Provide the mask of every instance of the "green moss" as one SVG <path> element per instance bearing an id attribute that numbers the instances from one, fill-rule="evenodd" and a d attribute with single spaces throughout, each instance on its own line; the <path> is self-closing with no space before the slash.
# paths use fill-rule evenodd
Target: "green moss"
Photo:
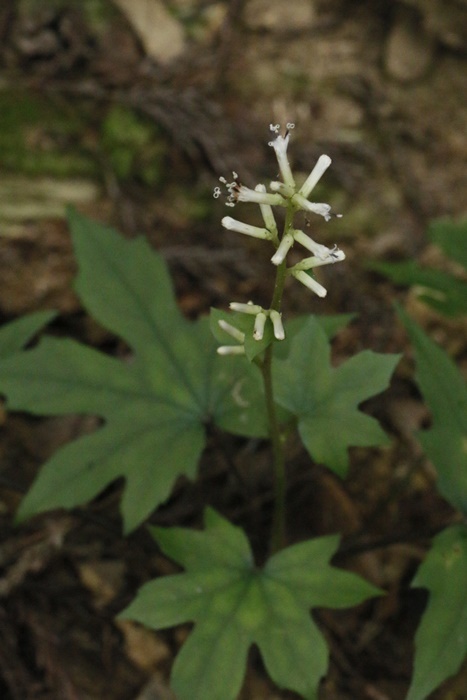
<path id="1" fill-rule="evenodd" d="M 165 153 L 165 148 L 157 127 L 148 119 L 140 116 L 130 109 L 120 105 L 115 105 L 110 108 L 101 126 L 101 145 L 116 176 L 122 180 L 134 178 L 147 185 L 153 186 L 161 182 L 163 171 L 163 161 Z"/>
<path id="2" fill-rule="evenodd" d="M 76 109 L 72 110 L 65 105 L 58 105 L 43 97 L 17 90 L 0 90 L 0 162 L 3 170 L 24 174 L 35 175 L 41 174 L 54 176 L 87 175 L 95 174 L 96 168 L 94 161 L 85 150 L 82 145 L 83 124 Z"/>

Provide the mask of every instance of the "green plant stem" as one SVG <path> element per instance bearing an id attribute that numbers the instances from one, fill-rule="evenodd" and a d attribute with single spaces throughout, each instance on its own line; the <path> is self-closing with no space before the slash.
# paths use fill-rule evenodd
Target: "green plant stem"
<path id="1" fill-rule="evenodd" d="M 285 547 L 286 539 L 285 526 L 286 516 L 286 483 L 284 442 L 277 416 L 274 394 L 272 375 L 273 343 L 266 348 L 261 369 L 262 373 L 267 415 L 273 462 L 274 500 L 270 546 L 271 554 Z M 286 259 L 277 268 L 273 296 L 270 308 L 280 312 L 282 298 L 287 271 Z M 287 212 L 284 227 L 284 234 L 291 227 L 294 211 L 291 207 Z"/>
<path id="2" fill-rule="evenodd" d="M 266 349 L 263 363 L 261 368 L 265 395 L 267 415 L 273 462 L 273 477 L 274 483 L 273 490 L 274 494 L 273 511 L 270 546 L 271 554 L 285 547 L 285 502 L 286 490 L 285 461 L 282 437 L 280 431 L 274 399 L 272 376 L 272 344 Z"/>

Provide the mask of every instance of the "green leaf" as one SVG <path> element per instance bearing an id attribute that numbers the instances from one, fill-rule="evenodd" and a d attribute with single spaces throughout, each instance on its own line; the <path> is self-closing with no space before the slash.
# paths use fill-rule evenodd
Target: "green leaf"
<path id="1" fill-rule="evenodd" d="M 370 263 L 368 267 L 388 277 L 396 284 L 409 286 L 414 284 L 414 292 L 423 301 L 439 312 L 449 316 L 458 315 L 467 312 L 467 283 L 439 270 L 421 267 L 413 261 L 396 263 Z"/>
<path id="2" fill-rule="evenodd" d="M 452 275 L 435 269 L 422 267 L 412 260 L 398 263 L 371 262 L 368 267 L 388 277 L 397 284 L 406 285 L 415 285 L 414 291 L 420 299 L 439 312 L 449 316 L 459 315 L 467 312 L 467 282 Z M 446 255 L 462 265 L 467 269 L 467 221 L 456 223 L 446 220 L 440 220 L 431 223 L 428 232 L 428 236 L 432 243 L 439 246 Z"/>
<path id="3" fill-rule="evenodd" d="M 295 337 L 307 323 L 312 316 L 310 315 L 302 315 L 286 321 L 284 325 L 286 334 L 285 340 L 275 345 L 274 350 L 274 358 L 283 359 L 287 357 L 295 342 Z M 333 315 L 317 315 L 313 316 L 323 329 L 328 339 L 330 340 L 355 317 L 355 314 L 337 314 Z"/>
<path id="4" fill-rule="evenodd" d="M 429 601 L 416 635 L 415 642 L 416 649 L 413 678 L 407 700 L 424 700 L 445 679 L 456 673 L 467 653 L 467 526 L 458 525 L 447 529 L 435 537 L 432 548 L 417 573 L 412 585 L 416 587 L 426 587 L 429 592 Z"/>
<path id="5" fill-rule="evenodd" d="M 205 513 L 205 531 L 198 532 L 180 528 L 151 528 L 156 539 L 167 556 L 184 566 L 186 573 L 157 579 L 144 585 L 128 608 L 119 617 L 136 620 L 157 630 L 189 621 L 195 623 L 195 627 L 176 660 L 172 672 L 172 686 L 179 700 L 235 700 L 240 690 L 246 666 L 248 649 L 253 644 L 257 644 L 271 678 L 279 686 L 293 690 L 310 700 L 317 698 L 318 685 L 327 668 L 328 654 L 323 637 L 309 614 L 310 608 L 328 605 L 346 607 L 360 602 L 370 596 L 379 595 L 380 591 L 355 575 L 329 566 L 329 561 L 337 548 L 338 540 L 335 536 L 320 538 L 289 547 L 271 557 L 262 570 L 255 566 L 250 548 L 243 531 L 229 523 L 210 508 Z"/>
<path id="6" fill-rule="evenodd" d="M 177 309 L 165 263 L 142 238 L 127 240 L 110 229 L 71 212 L 70 219 L 73 239 L 79 267 L 76 289 L 95 318 L 126 341 L 137 355 L 125 363 L 73 341 L 47 338 L 34 349 L 6 358 L 0 365 L 0 388 L 7 396 L 9 408 L 47 415 L 76 413 L 97 415 L 103 419 L 102 427 L 59 450 L 45 465 L 21 505 L 18 515 L 20 519 L 48 509 L 63 507 L 70 508 L 87 502 L 120 476 L 125 479 L 122 507 L 125 530 L 130 530 L 142 522 L 152 510 L 167 498 L 178 475 L 194 478 L 199 457 L 205 443 L 204 424 L 210 420 L 249 432 L 251 419 L 253 434 L 263 433 L 264 427 L 246 403 L 242 392 L 250 389 L 248 362 L 218 357 L 207 319 L 194 323 L 187 322 Z M 23 341 L 38 326 L 24 322 Z"/>
<path id="7" fill-rule="evenodd" d="M 53 319 L 56 315 L 56 311 L 39 311 L 10 322 L 0 329 L 0 360 L 20 351 L 34 336 L 38 331 Z"/>
<path id="8" fill-rule="evenodd" d="M 400 307 L 398 313 L 409 335 L 415 349 L 416 369 L 415 378 L 432 414 L 432 428 L 416 434 L 426 453 L 434 465 L 438 476 L 438 488 L 442 495 L 456 508 L 467 514 L 467 389 L 464 379 L 455 365 L 446 353 L 430 339 L 422 330 Z"/>
<path id="9" fill-rule="evenodd" d="M 432 243 L 438 245 L 448 257 L 461 264 L 467 271 L 467 220 L 455 222 L 445 219 L 439 219 L 430 224 L 428 232 L 428 236 Z"/>
<path id="10" fill-rule="evenodd" d="M 380 393 L 388 386 L 391 375 L 399 359 L 399 355 L 380 355 L 367 350 L 360 353 L 335 369 L 330 365 L 330 344 L 321 326 L 315 318 L 311 317 L 294 338 L 294 343 L 287 358 L 277 361 L 274 376 L 275 394 L 278 403 L 298 417 L 298 429 L 306 448 L 315 461 L 325 464 L 341 475 L 345 474 L 348 464 L 347 447 L 387 444 L 387 438 L 376 420 L 359 411 L 358 406 L 371 396 Z"/>

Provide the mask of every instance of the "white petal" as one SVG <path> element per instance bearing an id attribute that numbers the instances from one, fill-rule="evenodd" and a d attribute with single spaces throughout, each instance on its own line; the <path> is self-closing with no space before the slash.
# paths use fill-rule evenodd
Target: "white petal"
<path id="1" fill-rule="evenodd" d="M 271 143 L 275 151 L 283 181 L 288 185 L 295 188 L 295 183 L 290 166 L 287 156 L 287 151 L 289 140 L 289 133 L 287 133 L 285 137 L 278 135 Z"/>
<path id="2" fill-rule="evenodd" d="M 228 305 L 231 310 L 252 315 L 255 315 L 263 311 L 262 307 L 251 302 L 245 303 L 232 302 Z"/>
<path id="3" fill-rule="evenodd" d="M 224 356 L 229 355 L 241 355 L 245 354 L 245 349 L 243 345 L 238 345 L 234 346 L 221 346 L 217 348 L 217 353 Z"/>
<path id="4" fill-rule="evenodd" d="M 307 179 L 302 186 L 298 192 L 306 198 L 307 198 L 322 176 L 327 169 L 331 164 L 331 158 L 326 155 L 321 155 L 313 169 Z"/>
<path id="5" fill-rule="evenodd" d="M 282 323 L 281 314 L 275 310 L 270 310 L 270 318 L 273 324 L 274 331 L 274 335 L 277 340 L 283 340 L 285 337 L 285 333 L 284 328 Z"/>
<path id="6" fill-rule="evenodd" d="M 321 203 L 314 203 L 310 202 L 304 197 L 300 193 L 296 193 L 293 198 L 294 203 L 298 204 L 303 210 L 318 214 L 324 217 L 326 221 L 330 220 L 331 216 L 330 212 L 331 208 L 329 204 Z"/>
<path id="7" fill-rule="evenodd" d="M 245 334 L 241 331 L 222 319 L 221 318 L 218 322 L 219 327 L 227 333 L 236 340 L 242 343 L 245 341 Z"/>
<path id="8" fill-rule="evenodd" d="M 339 249 L 333 250 L 328 250 L 329 252 L 326 258 L 314 256 L 306 258 L 301 261 L 292 268 L 290 268 L 289 273 L 293 270 L 306 270 L 325 265 L 343 261 L 345 258 L 345 253 Z"/>
<path id="9" fill-rule="evenodd" d="M 314 279 L 305 272 L 303 271 L 292 272 L 292 274 L 295 278 L 306 286 L 320 297 L 325 297 L 328 291 Z"/>
<path id="10" fill-rule="evenodd" d="M 290 233 L 284 234 L 284 236 L 278 248 L 275 253 L 271 259 L 272 263 L 277 266 L 281 264 L 284 260 L 289 250 L 292 246 L 294 242 L 294 236 Z"/>
<path id="11" fill-rule="evenodd" d="M 254 226 L 241 222 L 230 217 L 223 217 L 221 223 L 226 229 L 231 230 L 250 236 L 261 239 L 270 239 L 272 234 L 266 229 Z"/>
<path id="12" fill-rule="evenodd" d="M 264 335 L 264 331 L 265 323 L 267 318 L 265 313 L 261 312 L 262 313 L 258 313 L 255 320 L 253 338 L 256 340 L 261 340 Z"/>
<path id="13" fill-rule="evenodd" d="M 283 204 L 283 198 L 278 194 L 273 194 L 252 190 L 242 185 L 239 188 L 236 194 L 236 198 L 238 201 L 270 204 L 271 205 L 279 205 Z"/>
<path id="14" fill-rule="evenodd" d="M 265 223 L 265 228 L 271 232 L 273 239 L 277 239 L 278 231 L 273 211 L 271 205 L 262 203 L 259 204 L 264 223 Z M 266 193 L 266 186 L 260 184 L 255 187 L 255 190 L 262 193 Z"/>
<path id="15" fill-rule="evenodd" d="M 294 187 L 285 184 L 279 181 L 270 181 L 270 189 L 274 192 L 279 192 L 283 197 L 287 198 L 291 198 L 295 193 Z"/>
<path id="16" fill-rule="evenodd" d="M 294 239 L 317 257 L 321 259 L 326 259 L 329 253 L 329 248 L 321 244 L 315 242 L 310 236 L 306 235 L 303 231 L 295 229 L 293 232 Z"/>

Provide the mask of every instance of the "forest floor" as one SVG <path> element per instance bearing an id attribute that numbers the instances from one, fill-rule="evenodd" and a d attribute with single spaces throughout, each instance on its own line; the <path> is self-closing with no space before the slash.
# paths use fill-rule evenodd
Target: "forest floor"
<path id="1" fill-rule="evenodd" d="M 296 442 L 288 468 L 288 541 L 337 532 L 344 536 L 335 564 L 356 571 L 387 591 L 389 595 L 346 611 L 317 610 L 313 613 L 331 646 L 330 672 L 322 684 L 321 700 L 402 700 L 410 683 L 414 634 L 426 604 L 426 594 L 409 584 L 434 535 L 457 517 L 437 492 L 434 475 L 413 434 L 429 424 L 430 416 L 414 384 L 411 348 L 393 310 L 398 299 L 464 370 L 467 365 L 467 322 L 444 318 L 366 267 L 371 260 L 412 258 L 446 267 L 440 252 L 426 244 L 426 227 L 434 217 L 464 215 L 466 138 L 461 115 L 467 84 L 465 50 L 451 46 L 440 28 L 431 44 L 412 46 L 410 30 L 415 3 L 400 4 L 403 19 L 390 13 L 390 4 L 336 1 L 311 3 L 317 14 L 299 20 L 316 24 L 313 89 L 302 85 L 303 76 L 293 72 L 304 53 L 294 47 L 309 37 L 300 25 L 280 28 L 280 20 L 243 3 L 174 3 L 192 34 L 170 63 L 147 58 L 150 47 L 109 0 L 39 3 L 8 0 L 0 7 L 0 310 L 2 323 L 37 309 L 54 308 L 60 313 L 49 329 L 118 355 L 122 342 L 88 317 L 71 287 L 76 268 L 64 214 L 66 203 L 132 237 L 142 233 L 168 261 L 181 310 L 190 319 L 235 300 L 269 302 L 268 262 L 255 242 L 222 229 L 223 205 L 211 197 L 219 176 L 238 170 L 249 184 L 276 176 L 273 154 L 267 147 L 269 121 L 280 121 L 288 100 L 298 128 L 291 154 L 300 171 L 310 170 L 321 152 L 329 152 L 334 162 L 322 196 L 346 216 L 316 228 L 318 240 L 345 249 L 346 264 L 325 271 L 326 300 L 312 299 L 304 288 L 290 287 L 284 313 L 353 313 L 356 317 L 332 344 L 336 364 L 363 349 L 404 354 L 389 390 L 366 403 L 364 410 L 378 418 L 392 440 L 386 449 L 351 449 L 351 468 L 344 482 L 310 458 Z M 0 417 L 0 695 L 3 700 L 170 700 L 168 682 L 172 660 L 189 631 L 187 627 L 157 633 L 115 618 L 145 580 L 174 571 L 144 527 L 123 538 L 119 512 L 122 483 L 114 484 L 92 503 L 70 512 L 47 513 L 16 527 L 13 514 L 42 463 L 62 445 L 92 427 L 92 417 L 38 418 L 2 410 Z M 259 552 L 268 535 L 271 499 L 268 445 L 210 431 L 195 484 L 181 479 L 168 502 L 151 517 L 151 524 L 199 526 L 204 506 L 212 505 L 247 531 Z M 271 686 L 253 649 L 241 700 L 276 700 L 296 697 Z M 467 667 L 433 697 L 442 700 L 467 699 Z M 388 34 L 383 60 L 393 82 L 378 78 L 378 44 Z M 289 71 L 294 87 L 282 100 L 275 78 Z M 328 71 L 342 60 L 344 74 L 329 94 Z M 392 41 L 413 57 L 400 65 Z M 444 131 L 444 108 L 451 118 L 449 136 Z"/>

